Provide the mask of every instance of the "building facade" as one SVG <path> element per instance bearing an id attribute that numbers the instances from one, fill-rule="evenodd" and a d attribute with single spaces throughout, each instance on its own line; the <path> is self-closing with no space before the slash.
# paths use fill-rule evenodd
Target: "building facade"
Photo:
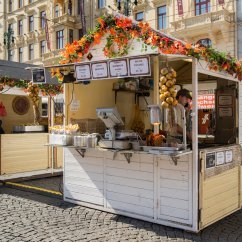
<path id="1" fill-rule="evenodd" d="M 134 19 L 138 21 L 146 21 L 154 28 L 191 43 L 198 43 L 209 46 L 211 45 L 218 50 L 228 52 L 233 56 L 237 56 L 236 4 L 235 0 L 146 0 L 130 1 L 124 0 L 120 1 L 114 0 L 94 0 L 90 1 L 80 0 L 8 0 L 0 2 L 0 7 L 1 11 L 0 16 L 0 24 L 2 31 L 0 46 L 0 59 L 9 59 L 14 61 L 38 64 L 58 64 L 58 52 L 63 49 L 66 43 L 79 39 L 85 33 L 85 29 L 89 30 L 94 28 L 96 19 L 103 14 L 119 8 L 121 12 L 128 14 Z M 9 29 L 12 29 L 13 35 L 9 36 Z M 136 6 L 134 2 L 138 3 Z"/>

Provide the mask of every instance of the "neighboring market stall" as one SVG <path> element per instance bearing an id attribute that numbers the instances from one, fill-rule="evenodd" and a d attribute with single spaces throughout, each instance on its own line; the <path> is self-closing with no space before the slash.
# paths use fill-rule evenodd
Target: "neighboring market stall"
<path id="1" fill-rule="evenodd" d="M 53 126 L 50 138 L 51 145 L 64 145 L 64 200 L 73 203 L 152 222 L 197 232 L 204 228 L 241 208 L 241 185 L 240 181 L 241 167 L 241 150 L 240 145 L 242 141 L 241 116 L 241 85 L 238 81 L 241 77 L 241 64 L 231 57 L 209 48 L 187 44 L 150 28 L 148 24 L 136 23 L 125 17 L 109 15 L 99 19 L 95 31 L 85 36 L 80 40 L 66 46 L 60 65 L 52 66 L 52 73 L 61 80 L 68 80 L 73 83 L 65 84 L 65 110 L 66 124 L 72 123 L 72 126 Z M 215 88 L 215 113 L 216 125 L 211 128 L 209 137 L 198 137 L 198 89 L 207 84 Z M 177 90 L 186 87 L 192 94 L 192 109 L 187 110 L 176 100 Z M 183 131 L 179 138 L 172 133 L 180 118 Z M 98 120 L 103 122 L 107 130 L 101 126 Z M 189 143 L 188 135 L 190 131 L 192 139 Z M 78 124 L 81 133 L 77 134 Z M 187 129 L 190 124 L 191 131 Z"/>
<path id="2" fill-rule="evenodd" d="M 31 84 L 32 76 L 31 71 L 25 69 L 28 68 L 37 68 L 33 65 L 0 60 L 0 71 L 0 101 L 1 103 L 0 108 L 1 112 L 0 117 L 1 123 L 1 133 L 0 137 L 1 141 L 0 168 L 0 180 L 9 180 L 7 179 L 26 177 L 36 175 L 50 174 L 54 172 L 61 171 L 63 169 L 57 169 L 56 162 L 54 162 L 54 153 L 57 151 L 52 151 L 50 147 L 45 146 L 49 141 L 48 127 L 51 117 L 41 117 L 41 96 L 49 94 L 53 95 L 61 93 L 61 87 L 58 82 L 50 84 Z M 50 74 L 47 80 L 51 79 Z"/>

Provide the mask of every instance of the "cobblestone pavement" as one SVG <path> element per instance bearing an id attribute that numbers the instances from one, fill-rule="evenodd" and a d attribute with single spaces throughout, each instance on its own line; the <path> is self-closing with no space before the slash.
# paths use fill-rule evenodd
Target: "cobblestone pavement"
<path id="1" fill-rule="evenodd" d="M 32 192 L 19 190 L 2 186 L 0 186 L 0 241 L 45 241 L 79 241 L 83 242 L 88 241 L 112 241 L 110 242 L 122 241 L 197 241 L 211 242 L 215 241 L 242 242 L 242 211 L 239 211 L 215 224 L 207 228 L 198 234 L 189 233 L 185 231 L 138 220 L 122 216 L 119 216 L 104 212 L 79 206 L 64 202 L 61 198 L 42 195 Z"/>

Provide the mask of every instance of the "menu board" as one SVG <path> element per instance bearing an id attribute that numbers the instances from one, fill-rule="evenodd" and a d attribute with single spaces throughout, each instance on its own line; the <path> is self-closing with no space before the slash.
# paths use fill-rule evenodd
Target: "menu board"
<path id="1" fill-rule="evenodd" d="M 127 60 L 125 59 L 121 59 L 123 60 L 114 60 L 109 62 L 110 77 L 123 77 L 128 76 L 128 67 Z"/>
<path id="2" fill-rule="evenodd" d="M 233 115 L 233 111 L 232 107 L 219 107 L 219 117 L 232 117 Z"/>
<path id="3" fill-rule="evenodd" d="M 219 98 L 218 102 L 220 106 L 225 106 L 232 105 L 232 102 L 233 100 L 231 95 L 220 95 Z"/>
<path id="4" fill-rule="evenodd" d="M 150 64 L 150 59 L 147 57 L 139 57 L 135 58 L 129 58 L 130 76 L 146 76 L 151 75 Z"/>
<path id="5" fill-rule="evenodd" d="M 107 62 L 96 62 L 98 63 L 93 63 L 91 64 L 92 76 L 93 79 L 100 79 L 107 78 L 109 77 L 108 72 L 108 67 Z"/>
<path id="6" fill-rule="evenodd" d="M 119 77 L 130 77 L 149 76 L 151 75 L 150 62 L 150 56 L 141 56 L 139 57 L 125 58 L 113 60 L 93 62 L 94 63 L 88 62 L 80 64 L 76 64 L 75 67 L 76 77 L 77 81 L 93 80 L 98 79 L 103 79 Z"/>
<path id="7" fill-rule="evenodd" d="M 45 73 L 45 69 L 39 68 L 35 69 L 32 69 L 32 82 L 36 84 L 41 84 L 46 83 Z"/>
<path id="8" fill-rule="evenodd" d="M 81 65 L 76 65 L 75 68 L 76 74 L 76 78 L 78 81 L 83 80 L 89 80 L 91 79 L 91 75 L 90 64 L 83 64 Z"/>
<path id="9" fill-rule="evenodd" d="M 212 153 L 207 153 L 206 156 L 206 168 L 216 167 L 215 166 L 215 153 L 214 152 Z"/>

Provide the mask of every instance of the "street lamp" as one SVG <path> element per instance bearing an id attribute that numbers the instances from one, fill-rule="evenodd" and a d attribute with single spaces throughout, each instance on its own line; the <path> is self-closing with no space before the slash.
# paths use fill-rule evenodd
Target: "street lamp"
<path id="1" fill-rule="evenodd" d="M 11 28 L 10 24 L 8 27 L 8 32 L 5 32 L 4 35 L 4 44 L 7 48 L 8 52 L 8 61 L 10 61 L 11 49 L 11 44 L 15 43 L 14 42 L 14 35 L 13 37 L 14 32 Z"/>
<path id="2" fill-rule="evenodd" d="M 123 1 L 123 11 L 124 15 L 129 16 L 131 10 L 130 9 L 132 5 L 133 5 L 137 6 L 138 4 L 138 0 L 133 0 L 135 1 L 129 0 L 117 0 L 117 8 L 120 12 L 122 10 L 122 6 L 121 5 Z"/>

